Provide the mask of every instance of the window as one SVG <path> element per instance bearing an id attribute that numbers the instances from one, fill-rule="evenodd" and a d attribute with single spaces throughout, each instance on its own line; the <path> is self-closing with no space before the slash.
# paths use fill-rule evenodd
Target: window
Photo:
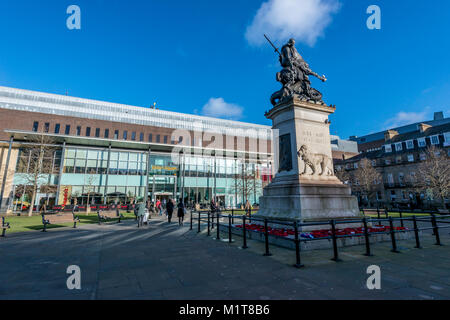
<path id="1" fill-rule="evenodd" d="M 59 134 L 60 130 L 60 124 L 56 124 L 55 127 L 55 131 L 54 132 L 55 134 Z"/>
<path id="2" fill-rule="evenodd" d="M 414 148 L 414 144 L 413 140 L 408 140 L 407 142 L 406 140 L 406 145 L 407 149 L 412 149 Z"/>
<path id="3" fill-rule="evenodd" d="M 358 163 L 354 163 L 354 169 L 357 169 L 358 167 Z"/>
<path id="4" fill-rule="evenodd" d="M 133 131 L 131 136 L 131 140 L 134 141 L 136 140 L 136 132 Z"/>
<path id="5" fill-rule="evenodd" d="M 89 137 L 91 133 L 91 127 L 86 127 L 86 136 Z"/>
<path id="6" fill-rule="evenodd" d="M 95 133 L 95 137 L 99 138 L 100 136 L 100 128 L 96 128 Z"/>
<path id="7" fill-rule="evenodd" d="M 426 145 L 426 143 L 425 138 L 419 138 L 417 139 L 418 143 L 418 146 L 421 147 L 425 147 Z"/>
<path id="8" fill-rule="evenodd" d="M 402 151 L 402 143 L 400 142 L 401 143 L 396 143 L 395 146 L 396 151 Z"/>
<path id="9" fill-rule="evenodd" d="M 444 147 L 446 146 L 450 146 L 450 132 L 445 132 L 444 135 Z"/>
<path id="10" fill-rule="evenodd" d="M 401 186 L 404 186 L 404 175 L 403 173 L 399 173 L 398 180 L 399 178 L 399 182 Z"/>
<path id="11" fill-rule="evenodd" d="M 76 135 L 79 136 L 81 135 L 81 126 L 77 126 L 76 131 Z"/>
<path id="12" fill-rule="evenodd" d="M 37 132 L 38 130 L 39 122 L 35 121 L 33 124 L 32 132 L 33 130 L 33 132 Z"/>
<path id="13" fill-rule="evenodd" d="M 49 132 L 50 124 L 51 123 L 46 122 L 44 125 L 44 132 L 47 133 Z"/>
<path id="14" fill-rule="evenodd" d="M 396 194 L 395 190 L 391 190 L 391 195 L 390 193 L 391 201 L 395 201 L 396 199 Z"/>
<path id="15" fill-rule="evenodd" d="M 394 174 L 390 173 L 387 175 L 387 179 L 389 186 L 393 186 L 394 184 L 394 180 L 393 175 Z"/>
<path id="16" fill-rule="evenodd" d="M 385 163 L 386 165 L 390 165 L 391 163 L 390 159 L 385 159 Z"/>
<path id="17" fill-rule="evenodd" d="M 141 132 L 139 136 L 139 141 L 141 141 L 141 143 L 144 139 L 144 134 Z"/>
<path id="18" fill-rule="evenodd" d="M 126 140 L 127 140 L 127 131 L 126 129 L 123 133 L 123 139 Z"/>
<path id="19" fill-rule="evenodd" d="M 439 143 L 439 136 L 437 135 L 432 136 L 430 138 L 432 146 L 433 145 L 438 145 Z"/>
<path id="20" fill-rule="evenodd" d="M 396 159 L 396 163 L 401 163 L 402 161 L 402 156 L 397 156 Z"/>
<path id="21" fill-rule="evenodd" d="M 422 161 L 426 160 L 426 154 L 424 153 L 420 153 L 420 160 Z"/>
<path id="22" fill-rule="evenodd" d="M 65 134 L 68 135 L 70 134 L 70 125 L 66 125 L 65 130 Z"/>
<path id="23" fill-rule="evenodd" d="M 160 137 L 159 133 L 156 137 L 156 142 L 159 143 L 160 143 Z"/>
<path id="24" fill-rule="evenodd" d="M 148 142 L 152 142 L 152 134 L 150 133 L 148 137 Z"/>
<path id="25" fill-rule="evenodd" d="M 105 129 L 104 136 L 104 138 L 109 138 L 109 129 Z"/>
<path id="26" fill-rule="evenodd" d="M 115 130 L 114 133 L 114 139 L 118 139 L 119 134 L 119 130 Z"/>
<path id="27" fill-rule="evenodd" d="M 386 145 L 384 146 L 385 148 L 385 152 L 387 153 L 392 152 L 392 145 L 388 144 L 390 145 Z"/>
<path id="28" fill-rule="evenodd" d="M 408 156 L 408 162 L 414 162 L 414 155 L 412 154 L 408 154 L 407 158 Z"/>
<path id="29" fill-rule="evenodd" d="M 167 144 L 168 138 L 168 137 L 166 134 L 164 137 L 164 144 Z"/>

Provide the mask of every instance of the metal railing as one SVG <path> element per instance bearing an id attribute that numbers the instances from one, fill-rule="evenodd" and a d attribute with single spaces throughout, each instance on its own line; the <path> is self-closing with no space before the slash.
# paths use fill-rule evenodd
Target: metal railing
<path id="1" fill-rule="evenodd" d="M 295 267 L 299 268 L 303 267 L 300 254 L 301 243 L 322 240 L 328 240 L 332 241 L 333 256 L 331 260 L 337 262 L 341 261 L 339 257 L 338 243 L 338 239 L 351 238 L 359 238 L 364 237 L 365 251 L 362 255 L 369 256 L 373 256 L 370 238 L 376 235 L 389 235 L 391 240 L 392 252 L 399 253 L 397 242 L 396 234 L 414 232 L 415 244 L 415 248 L 421 249 L 420 235 L 420 231 L 432 230 L 435 238 L 435 245 L 442 246 L 439 230 L 450 227 L 450 215 L 441 215 L 437 218 L 435 214 L 431 212 L 430 216 L 420 217 L 415 216 L 394 218 L 390 216 L 383 218 L 379 217 L 375 218 L 365 216 L 361 219 L 352 219 L 332 220 L 321 222 L 307 222 L 301 223 L 297 221 L 290 222 L 242 215 L 235 215 L 233 210 L 231 214 L 224 215 L 220 212 L 202 211 L 192 211 L 190 215 L 190 230 L 194 230 L 194 224 L 197 224 L 197 233 L 202 232 L 202 221 L 207 225 L 207 236 L 211 236 L 212 229 L 216 229 L 216 239 L 221 240 L 220 232 L 222 227 L 227 227 L 228 231 L 228 243 L 234 242 L 232 229 L 242 229 L 242 249 L 247 249 L 248 226 L 247 222 L 256 222 L 260 224 L 260 231 L 249 230 L 263 235 L 264 239 L 264 256 L 271 256 L 269 237 L 295 242 Z M 301 236 L 299 229 L 303 227 L 312 227 L 315 226 L 328 227 L 329 231 L 327 236 L 305 238 Z M 292 238 L 269 233 L 269 223 L 292 228 L 291 230 Z M 345 234 L 338 232 L 337 226 L 341 225 L 357 224 L 361 226 L 361 233 Z M 374 231 L 376 227 L 372 228 L 367 227 L 369 223 L 377 223 L 378 228 L 382 227 L 383 231 Z M 412 222 L 413 228 L 404 228 L 404 221 L 408 221 Z M 234 220 L 241 220 L 242 224 L 240 228 L 234 226 Z M 419 223 L 426 223 L 431 225 L 427 226 L 419 227 Z M 395 227 L 396 222 L 400 222 L 401 228 Z M 388 225 L 381 225 L 386 222 Z"/>

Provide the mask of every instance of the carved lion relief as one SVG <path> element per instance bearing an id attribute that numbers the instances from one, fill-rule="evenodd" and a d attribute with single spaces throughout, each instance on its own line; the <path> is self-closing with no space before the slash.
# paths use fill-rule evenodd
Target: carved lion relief
<path id="1" fill-rule="evenodd" d="M 309 167 L 311 170 L 311 176 L 316 174 L 324 176 L 330 176 L 334 175 L 332 167 L 331 159 L 327 155 L 321 154 L 314 154 L 310 153 L 306 145 L 302 145 L 297 153 L 300 158 L 304 163 L 304 169 L 301 175 L 306 175 Z"/>

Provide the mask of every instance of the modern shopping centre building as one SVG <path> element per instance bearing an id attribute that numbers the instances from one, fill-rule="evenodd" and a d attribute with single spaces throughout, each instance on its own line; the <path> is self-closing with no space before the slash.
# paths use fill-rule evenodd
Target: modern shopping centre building
<path id="1" fill-rule="evenodd" d="M 153 108 L 139 107 L 5 87 L 0 87 L 0 209 L 17 209 L 17 204 L 30 202 L 33 189 L 37 185 L 35 205 L 45 201 L 50 205 L 68 205 L 76 199 L 78 204 L 92 203 L 103 204 L 173 198 L 178 199 L 183 195 L 185 203 L 209 203 L 214 197 L 225 206 L 238 206 L 248 200 L 252 203 L 258 203 L 263 189 L 271 180 L 276 170 L 272 141 L 277 141 L 276 133 L 269 126 L 166 111 Z M 357 143 L 330 136 L 334 158 L 344 158 L 357 154 Z"/>
<path id="2" fill-rule="evenodd" d="M 132 106 L 4 87 L 0 87 L 0 172 L 2 208 L 12 209 L 20 201 L 30 201 L 33 185 L 38 185 L 36 205 L 45 199 L 51 205 L 67 205 L 76 198 L 78 203 L 86 203 L 88 194 L 92 204 L 145 200 L 160 198 L 180 198 L 182 193 L 186 202 L 207 203 L 214 197 L 225 206 L 236 206 L 248 200 L 252 203 L 257 203 L 263 187 L 270 182 L 272 157 L 271 148 L 272 132 L 269 126 L 166 111 L 150 108 Z M 36 150 L 41 144 L 45 148 L 38 175 L 36 173 Z"/>

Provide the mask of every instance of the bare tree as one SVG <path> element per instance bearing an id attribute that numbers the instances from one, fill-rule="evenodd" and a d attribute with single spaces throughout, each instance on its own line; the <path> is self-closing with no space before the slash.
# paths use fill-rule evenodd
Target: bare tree
<path id="1" fill-rule="evenodd" d="M 249 199 L 250 196 L 256 192 L 256 182 L 257 178 L 255 172 L 249 168 L 242 168 L 240 173 L 234 175 L 234 183 L 231 189 L 238 195 L 243 195 L 243 202 Z"/>
<path id="2" fill-rule="evenodd" d="M 357 169 L 352 172 L 351 177 L 351 186 L 354 192 L 358 192 L 362 195 L 367 196 L 369 203 L 380 188 L 382 180 L 381 174 L 374 168 L 371 161 L 366 158 L 364 158 L 359 161 Z"/>
<path id="3" fill-rule="evenodd" d="M 34 136 L 29 139 L 30 143 L 23 146 L 22 149 L 25 154 L 29 154 L 30 158 L 28 168 L 28 174 L 24 175 L 24 177 L 26 184 L 30 189 L 31 199 L 28 214 L 31 217 L 33 210 L 33 206 L 39 186 L 44 185 L 49 185 L 49 175 L 57 173 L 53 166 L 52 159 L 56 150 L 54 145 L 54 141 L 51 137 L 44 135 L 37 136 Z"/>
<path id="4" fill-rule="evenodd" d="M 85 180 L 85 187 L 84 185 L 85 192 L 87 196 L 86 210 L 86 214 L 89 215 L 90 211 L 90 198 L 91 194 L 95 192 L 95 176 L 91 175 L 87 175 L 87 177 Z"/>
<path id="5" fill-rule="evenodd" d="M 345 184 L 349 184 L 351 179 L 351 178 L 350 174 L 346 171 L 344 167 L 339 168 L 341 169 L 335 169 L 335 174 L 338 179 Z"/>
<path id="6" fill-rule="evenodd" d="M 450 159 L 445 150 L 430 145 L 425 151 L 426 159 L 418 165 L 416 177 L 417 177 L 417 187 L 436 198 L 441 200 L 441 204 L 444 209 L 446 208 L 444 200 L 450 196 Z"/>

